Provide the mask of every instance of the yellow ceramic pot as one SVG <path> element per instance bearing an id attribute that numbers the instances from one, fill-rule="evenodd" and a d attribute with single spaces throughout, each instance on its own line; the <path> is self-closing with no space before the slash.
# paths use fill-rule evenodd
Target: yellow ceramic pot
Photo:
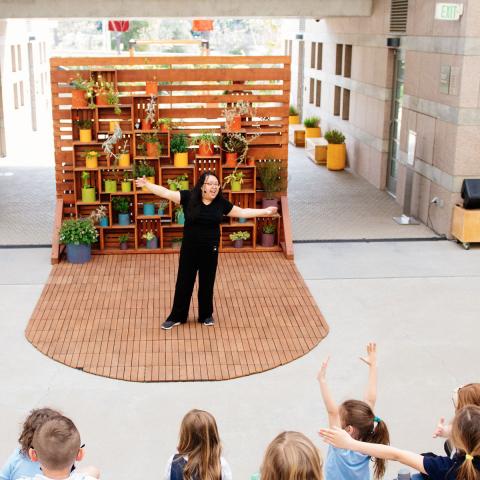
<path id="1" fill-rule="evenodd" d="M 97 154 L 93 155 L 89 155 L 87 152 L 85 159 L 86 157 L 86 168 L 95 169 L 93 168 L 98 168 L 98 156 Z"/>
<path id="2" fill-rule="evenodd" d="M 305 138 L 317 138 L 321 137 L 321 128 L 319 127 L 314 127 L 310 128 L 306 128 L 305 131 Z"/>
<path id="3" fill-rule="evenodd" d="M 80 129 L 79 132 L 79 138 L 81 142 L 91 142 L 92 140 L 92 133 L 91 129 Z"/>
<path id="4" fill-rule="evenodd" d="M 155 177 L 146 177 L 146 180 L 150 183 L 155 183 Z M 149 191 L 146 187 L 142 187 L 142 191 L 145 192 L 149 192 Z"/>
<path id="5" fill-rule="evenodd" d="M 346 163 L 346 148 L 345 144 L 328 144 L 327 151 L 327 170 L 344 170 Z"/>
<path id="6" fill-rule="evenodd" d="M 177 167 L 187 167 L 188 165 L 188 152 L 183 152 L 185 153 L 175 153 L 174 156 L 174 166 Z"/>
<path id="7" fill-rule="evenodd" d="M 116 127 L 120 125 L 121 124 L 117 121 L 110 121 L 109 124 L 109 132 L 112 133 L 115 131 Z"/>
<path id="8" fill-rule="evenodd" d="M 296 124 L 300 124 L 300 119 L 299 115 L 290 115 L 289 118 L 289 124 L 292 125 Z"/>
<path id="9" fill-rule="evenodd" d="M 123 153 L 119 155 L 118 166 L 121 167 L 129 167 L 130 165 L 130 154 L 128 153 Z"/>

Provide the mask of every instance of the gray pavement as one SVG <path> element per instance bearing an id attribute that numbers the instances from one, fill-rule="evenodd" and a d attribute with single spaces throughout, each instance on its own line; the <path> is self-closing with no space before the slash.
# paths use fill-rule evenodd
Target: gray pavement
<path id="1" fill-rule="evenodd" d="M 376 340 L 379 344 L 379 399 L 376 413 L 389 424 L 393 445 L 420 451 L 441 451 L 441 442 L 430 437 L 439 415 L 452 415 L 451 392 L 458 384 L 479 380 L 478 353 L 480 294 L 480 248 L 467 251 L 449 241 L 433 242 L 353 243 L 295 245 L 296 263 L 330 326 L 330 334 L 319 346 L 301 359 L 266 373 L 231 381 L 210 383 L 136 384 L 95 377 L 51 361 L 26 342 L 23 332 L 49 272 L 49 250 L 0 250 L 0 336 L 2 343 L 0 358 L 1 393 L 0 398 L 0 460 L 5 459 L 15 446 L 19 425 L 28 410 L 34 407 L 48 405 L 59 408 L 76 421 L 87 446 L 87 462 L 100 466 L 104 479 L 127 480 L 149 476 L 161 477 L 165 462 L 175 448 L 180 421 L 185 412 L 193 407 L 208 409 L 218 420 L 227 458 L 237 479 L 246 479 L 257 470 L 267 443 L 282 429 L 302 430 L 323 448 L 315 433 L 326 421 L 315 378 L 320 361 L 328 354 L 332 355 L 329 377 L 334 396 L 340 400 L 353 396 L 360 397 L 366 377 L 366 367 L 358 360 L 367 341 Z M 391 465 L 388 477 L 398 470 L 398 465 Z"/>

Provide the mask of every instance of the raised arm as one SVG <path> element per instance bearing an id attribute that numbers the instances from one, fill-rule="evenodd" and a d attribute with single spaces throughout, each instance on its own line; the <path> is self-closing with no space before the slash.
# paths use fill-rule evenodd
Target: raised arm
<path id="1" fill-rule="evenodd" d="M 329 361 L 329 357 L 324 361 L 323 361 L 319 372 L 317 376 L 323 401 L 327 412 L 330 427 L 340 427 L 341 423 L 339 413 L 339 409 L 330 392 L 326 379 L 326 373 Z"/>
<path id="2" fill-rule="evenodd" d="M 372 457 L 396 461 L 413 468 L 423 473 L 426 473 L 423 462 L 424 456 L 408 451 L 385 445 L 358 441 L 352 438 L 346 431 L 339 428 L 331 428 L 329 429 L 322 429 L 318 432 L 325 442 L 338 448 L 356 451 Z"/>
<path id="3" fill-rule="evenodd" d="M 181 199 L 179 191 L 173 191 L 162 186 L 151 183 L 147 181 L 145 175 L 144 177 L 136 179 L 136 186 L 139 188 L 144 187 L 148 189 L 148 191 L 160 197 L 171 201 L 175 203 L 175 204 L 179 204 Z"/>
<path id="4" fill-rule="evenodd" d="M 365 402 L 369 404 L 373 411 L 375 406 L 377 394 L 377 371 L 376 348 L 376 343 L 368 343 L 367 346 L 367 357 L 360 357 L 361 360 L 369 366 L 368 382 L 366 391 L 364 397 Z"/>
<path id="5" fill-rule="evenodd" d="M 233 206 L 232 210 L 226 215 L 230 217 L 243 218 L 253 218 L 261 216 L 275 216 L 278 210 L 277 207 L 268 207 L 264 209 L 241 208 L 237 206 Z"/>

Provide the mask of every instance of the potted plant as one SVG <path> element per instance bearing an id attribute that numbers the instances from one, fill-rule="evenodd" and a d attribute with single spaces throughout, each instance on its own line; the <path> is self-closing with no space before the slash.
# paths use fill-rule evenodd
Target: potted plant
<path id="1" fill-rule="evenodd" d="M 176 250 L 180 250 L 180 249 L 182 245 L 183 238 L 181 237 L 174 237 L 176 238 L 172 238 L 172 248 Z"/>
<path id="2" fill-rule="evenodd" d="M 189 144 L 187 135 L 183 133 L 172 135 L 170 144 L 170 148 L 174 155 L 174 167 L 184 167 L 188 166 L 188 148 Z"/>
<path id="3" fill-rule="evenodd" d="M 82 202 L 88 203 L 92 203 L 96 202 L 96 193 L 95 188 L 90 185 L 90 172 L 83 171 L 81 175 L 82 183 Z"/>
<path id="4" fill-rule="evenodd" d="M 90 119 L 86 119 L 82 120 L 78 119 L 75 122 L 79 129 L 79 141 L 82 142 L 91 142 L 92 140 L 92 129 L 93 121 Z"/>
<path id="5" fill-rule="evenodd" d="M 250 237 L 250 233 L 247 231 L 238 231 L 229 235 L 230 240 L 233 242 L 235 248 L 242 248 L 244 240 L 248 240 Z"/>
<path id="6" fill-rule="evenodd" d="M 299 124 L 300 122 L 299 114 L 298 111 L 295 106 L 291 105 L 290 104 L 289 111 L 289 124 Z"/>
<path id="7" fill-rule="evenodd" d="M 99 168 L 98 167 L 98 158 L 100 154 L 99 152 L 91 150 L 87 152 L 83 155 L 85 156 L 86 168 L 93 169 Z"/>
<path id="8" fill-rule="evenodd" d="M 119 237 L 119 241 L 120 249 L 123 250 L 127 250 L 128 248 L 128 242 L 130 237 L 129 234 L 121 234 Z"/>
<path id="9" fill-rule="evenodd" d="M 172 129 L 173 123 L 171 119 L 169 118 L 161 118 L 157 121 L 156 126 L 161 132 L 167 132 Z"/>
<path id="10" fill-rule="evenodd" d="M 264 247 L 271 247 L 275 244 L 274 243 L 276 228 L 276 224 L 268 221 L 263 224 L 262 228 L 261 241 L 261 245 Z"/>
<path id="11" fill-rule="evenodd" d="M 272 160 L 266 160 L 259 163 L 257 169 L 265 194 L 264 198 L 262 200 L 262 208 L 266 208 L 270 206 L 278 207 L 278 200 L 274 194 L 283 190 L 284 186 L 283 170 L 284 168 L 280 161 Z"/>
<path id="12" fill-rule="evenodd" d="M 127 137 L 121 147 L 119 147 L 118 166 L 122 168 L 126 168 L 130 167 L 130 155 L 129 151 L 130 149 L 129 140 Z"/>
<path id="13" fill-rule="evenodd" d="M 124 171 L 123 175 L 123 179 L 121 183 L 121 190 L 124 194 L 125 193 L 131 192 L 132 186 L 131 180 L 130 173 L 129 171 Z"/>
<path id="14" fill-rule="evenodd" d="M 111 178 L 109 179 L 104 179 L 104 193 L 116 193 L 117 191 L 117 182 L 115 178 Z"/>
<path id="15" fill-rule="evenodd" d="M 215 152 L 214 150 L 218 143 L 218 135 L 216 135 L 211 132 L 203 131 L 199 136 L 195 137 L 194 142 L 198 145 L 198 149 L 197 156 L 206 157 L 213 156 Z"/>
<path id="16" fill-rule="evenodd" d="M 183 206 L 181 205 L 177 205 L 175 208 L 175 222 L 180 225 L 184 225 L 185 221 L 184 211 L 183 210 Z"/>
<path id="17" fill-rule="evenodd" d="M 114 113 L 117 115 L 121 114 L 121 109 L 119 106 L 119 93 L 115 90 L 113 82 L 103 82 L 101 75 L 99 75 L 94 87 L 95 91 L 96 101 L 97 106 L 114 106 Z"/>
<path id="18" fill-rule="evenodd" d="M 234 171 L 233 173 L 224 178 L 224 181 L 225 185 L 229 184 L 230 182 L 232 192 L 234 191 L 236 192 L 241 191 L 243 180 L 244 175 L 243 172 L 238 171 Z"/>
<path id="19" fill-rule="evenodd" d="M 158 205 L 158 214 L 159 216 L 163 216 L 165 214 L 165 210 L 168 205 L 168 201 L 166 200 L 161 200 Z"/>
<path id="20" fill-rule="evenodd" d="M 178 177 L 176 177 L 172 179 L 167 179 L 167 183 L 169 187 L 169 189 L 173 191 L 177 191 L 180 190 L 180 185 L 178 181 Z"/>
<path id="21" fill-rule="evenodd" d="M 248 143 L 246 138 L 244 134 L 240 133 L 232 133 L 230 132 L 223 136 L 222 148 L 225 152 L 226 162 L 223 167 L 232 168 L 236 168 L 237 162 L 240 163 L 245 159 L 246 154 L 248 150 Z"/>
<path id="22" fill-rule="evenodd" d="M 223 112 L 224 118 L 225 116 L 226 130 L 228 132 L 237 132 L 241 130 L 241 122 L 242 116 L 254 117 L 254 110 L 252 106 L 248 103 L 244 101 L 239 102 L 235 103 L 230 107 L 225 108 Z"/>
<path id="23" fill-rule="evenodd" d="M 305 138 L 314 138 L 321 137 L 321 130 L 319 126 L 320 120 L 318 117 L 309 117 L 304 119 L 304 125 L 306 129 L 305 132 Z"/>
<path id="24" fill-rule="evenodd" d="M 144 202 L 143 207 L 143 215 L 150 216 L 156 215 L 155 214 L 155 206 L 153 202 Z"/>
<path id="25" fill-rule="evenodd" d="M 78 73 L 76 77 L 69 83 L 73 87 L 72 94 L 72 108 L 84 108 L 88 106 L 95 109 L 95 104 L 93 103 L 94 93 L 94 83 L 92 77 L 87 80 L 81 77 Z"/>
<path id="26" fill-rule="evenodd" d="M 344 134 L 337 130 L 330 130 L 325 133 L 325 138 L 328 142 L 327 149 L 327 170 L 344 170 L 346 163 L 346 153 L 345 138 Z"/>
<path id="27" fill-rule="evenodd" d="M 159 139 L 155 133 L 149 134 L 141 134 L 141 138 L 146 146 L 146 157 L 157 158 L 161 155 L 161 147 Z"/>
<path id="28" fill-rule="evenodd" d="M 141 120 L 141 129 L 144 130 L 151 130 L 154 123 L 155 123 L 156 111 L 155 107 L 156 105 L 156 101 L 154 96 L 151 96 L 145 110 L 145 118 Z"/>
<path id="29" fill-rule="evenodd" d="M 59 232 L 59 242 L 66 245 L 67 259 L 69 263 L 81 264 L 90 260 L 91 256 L 91 245 L 97 241 L 98 233 L 90 219 L 70 219 L 63 222 Z"/>
<path id="30" fill-rule="evenodd" d="M 158 248 L 158 240 L 152 230 L 148 230 L 144 235 L 143 233 L 142 238 L 146 240 L 146 248 L 149 249 L 154 249 Z"/>
<path id="31" fill-rule="evenodd" d="M 151 183 L 155 183 L 155 168 L 149 164 L 146 160 L 139 160 L 134 163 L 133 172 L 134 178 L 140 178 L 145 176 L 147 180 Z M 149 191 L 146 187 L 142 187 L 142 191 L 147 192 Z"/>
<path id="32" fill-rule="evenodd" d="M 124 226 L 130 224 L 130 217 L 129 213 L 130 207 L 130 202 L 128 198 L 124 196 L 114 196 L 111 201 L 113 209 L 118 212 L 118 224 Z"/>
<path id="33" fill-rule="evenodd" d="M 108 227 L 109 223 L 107 211 L 107 207 L 105 205 L 101 205 L 98 207 L 90 213 L 89 217 L 95 225 L 98 225 L 102 227 Z"/>
<path id="34" fill-rule="evenodd" d="M 185 173 L 177 176 L 177 181 L 179 186 L 179 190 L 188 190 L 189 188 L 189 182 L 188 175 L 189 174 Z"/>

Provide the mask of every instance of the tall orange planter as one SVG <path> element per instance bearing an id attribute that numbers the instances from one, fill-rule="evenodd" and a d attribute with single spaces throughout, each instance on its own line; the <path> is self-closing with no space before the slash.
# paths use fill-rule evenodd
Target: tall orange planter
<path id="1" fill-rule="evenodd" d="M 152 125 L 150 121 L 145 119 L 142 119 L 141 122 L 141 130 L 147 131 L 145 130 L 150 130 L 152 129 Z"/>
<path id="2" fill-rule="evenodd" d="M 148 157 L 158 157 L 160 154 L 160 147 L 158 143 L 146 143 L 146 152 Z"/>
<path id="3" fill-rule="evenodd" d="M 224 166 L 225 167 L 229 168 L 233 168 L 236 167 L 237 163 L 238 154 L 236 153 L 232 153 L 228 152 L 227 154 L 226 152 L 226 162 Z"/>
<path id="4" fill-rule="evenodd" d="M 230 122 L 226 122 L 226 130 L 229 132 L 233 132 L 240 131 L 241 129 L 241 115 L 235 115 Z"/>
<path id="5" fill-rule="evenodd" d="M 146 81 L 146 94 L 152 96 L 157 96 L 158 92 L 158 83 L 155 81 Z"/>
<path id="6" fill-rule="evenodd" d="M 72 92 L 72 108 L 83 108 L 88 106 L 86 96 L 86 92 L 85 90 L 77 89 L 73 89 Z"/>
<path id="7" fill-rule="evenodd" d="M 327 169 L 335 171 L 344 169 L 346 164 L 346 148 L 345 144 L 328 144 L 327 149 Z"/>
<path id="8" fill-rule="evenodd" d="M 212 156 L 214 153 L 214 147 L 213 143 L 199 143 L 198 154 L 200 156 Z"/>
<path id="9" fill-rule="evenodd" d="M 96 96 L 96 105 L 99 106 L 108 106 L 107 95 L 105 94 L 101 94 Z"/>

